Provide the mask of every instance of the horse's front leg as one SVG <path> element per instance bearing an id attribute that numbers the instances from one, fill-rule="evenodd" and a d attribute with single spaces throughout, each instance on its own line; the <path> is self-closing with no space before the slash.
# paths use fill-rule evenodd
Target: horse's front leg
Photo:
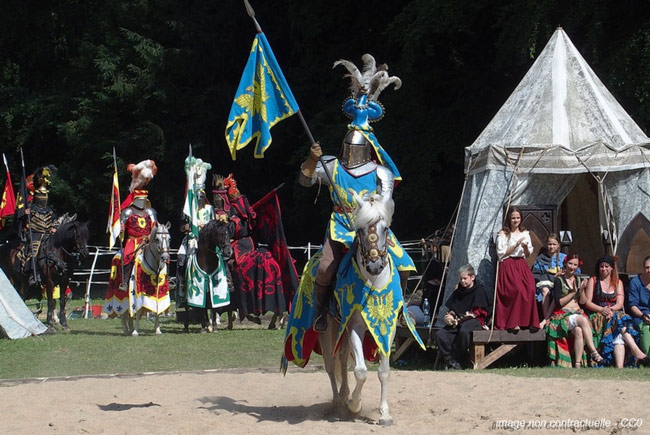
<path id="1" fill-rule="evenodd" d="M 155 329 L 155 334 L 158 335 L 162 335 L 162 332 L 160 328 L 160 316 L 159 314 L 155 314 L 155 321 L 154 325 Z"/>
<path id="2" fill-rule="evenodd" d="M 339 395 L 342 406 L 347 403 L 350 392 L 348 377 L 348 358 L 350 353 L 349 338 L 346 331 L 341 339 L 337 355 L 339 364 L 338 365 L 340 379 L 339 380 L 340 385 L 339 390 Z"/>
<path id="3" fill-rule="evenodd" d="M 66 297 L 65 290 L 67 290 L 67 285 L 68 284 L 59 286 L 66 289 L 61 290 L 60 300 L 59 303 L 60 307 L 59 316 L 59 320 L 64 332 L 69 332 L 70 330 L 67 323 L 66 308 L 68 298 Z"/>
<path id="4" fill-rule="evenodd" d="M 337 406 L 341 403 L 341 399 L 336 379 L 336 368 L 334 350 L 334 345 L 335 335 L 333 338 L 331 331 L 333 330 L 331 317 L 328 317 L 329 326 L 326 331 L 318 333 L 318 338 L 321 348 L 325 369 L 330 381 L 332 392 L 332 405 Z"/>
<path id="5" fill-rule="evenodd" d="M 133 329 L 133 320 L 128 311 L 127 311 L 121 315 L 123 334 L 126 336 L 130 335 Z"/>
<path id="6" fill-rule="evenodd" d="M 354 414 L 358 414 L 361 410 L 361 392 L 367 378 L 368 372 L 364 359 L 363 348 L 363 337 L 365 333 L 365 324 L 358 311 L 354 313 L 348 325 L 349 335 L 349 342 L 355 362 L 354 370 L 354 374 L 356 381 L 355 387 L 348 403 L 348 409 Z"/>
<path id="7" fill-rule="evenodd" d="M 378 376 L 381 387 L 381 392 L 379 409 L 380 413 L 379 424 L 388 426 L 392 424 L 393 420 L 389 412 L 388 397 L 388 383 L 390 376 L 390 357 L 382 354 L 380 356 L 380 362 L 378 372 Z"/>
<path id="8" fill-rule="evenodd" d="M 53 283 L 47 283 L 46 285 L 47 307 L 48 307 L 47 314 L 47 319 L 46 321 L 49 328 L 53 331 L 55 330 L 54 328 L 55 324 L 54 317 L 54 313 L 56 309 L 56 301 L 53 297 Z"/>
<path id="9" fill-rule="evenodd" d="M 139 336 L 139 331 L 138 333 L 139 328 L 139 324 L 140 318 L 141 318 L 143 313 L 143 309 L 139 309 L 135 316 L 135 320 L 133 326 L 131 334 L 131 336 L 135 337 Z M 133 321 L 133 319 L 130 320 Z"/>

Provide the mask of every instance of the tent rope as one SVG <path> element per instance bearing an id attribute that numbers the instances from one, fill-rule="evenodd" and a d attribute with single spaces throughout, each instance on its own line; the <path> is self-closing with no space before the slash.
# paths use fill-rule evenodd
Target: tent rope
<path id="1" fill-rule="evenodd" d="M 468 168 L 466 172 L 460 198 L 456 206 L 455 211 L 448 223 L 444 233 L 448 231 L 452 218 L 454 223 L 449 245 L 449 251 L 450 255 L 446 257 L 443 266 L 443 272 L 440 283 L 435 302 L 432 309 L 432 313 L 436 313 L 440 299 L 441 293 L 445 292 L 443 287 L 447 273 L 449 260 L 452 252 L 459 215 L 459 211 L 465 194 L 467 182 L 472 169 L 476 163 L 470 155 L 470 160 L 468 164 Z M 429 322 L 429 335 L 430 337 L 433 326 L 435 322 Z M 427 265 L 425 273 L 434 258 L 432 257 Z M 418 284 L 419 286 L 424 276 L 424 272 Z M 411 296 L 416 292 L 414 291 Z"/>
<path id="2" fill-rule="evenodd" d="M 609 203 L 607 199 L 607 190 L 604 183 L 605 179 L 609 173 L 609 169 L 601 176 L 592 171 L 576 152 L 575 157 L 579 162 L 595 180 L 599 186 L 599 198 L 600 202 L 603 206 L 603 212 L 606 226 L 610 240 L 612 244 L 612 250 L 615 254 L 617 248 L 614 235 L 612 217 L 610 212 Z M 614 159 L 617 158 L 615 154 Z"/>

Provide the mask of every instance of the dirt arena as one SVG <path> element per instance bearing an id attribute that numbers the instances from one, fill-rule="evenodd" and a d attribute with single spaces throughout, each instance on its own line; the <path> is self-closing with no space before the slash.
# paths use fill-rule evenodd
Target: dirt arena
<path id="1" fill-rule="evenodd" d="M 330 404 L 331 394 L 326 374 L 321 371 L 304 371 L 291 367 L 286 377 L 271 371 L 226 371 L 109 376 L 19 381 L 0 381 L 0 414 L 2 418 L 1 433 L 12 434 L 248 434 L 360 434 L 371 433 L 394 434 L 425 434 L 508 433 L 521 424 L 546 428 L 524 430 L 533 433 L 573 433 L 588 430 L 590 434 L 650 433 L 650 416 L 646 421 L 632 420 L 648 416 L 647 401 L 640 400 L 649 383 L 634 381 L 539 379 L 464 372 L 438 372 L 392 371 L 389 397 L 394 424 L 389 427 L 378 426 L 379 382 L 375 373 L 371 373 L 364 389 L 362 412 L 354 417 L 332 411 Z M 609 428 L 595 428 L 609 423 Z M 635 430 L 622 426 L 639 426 Z"/>

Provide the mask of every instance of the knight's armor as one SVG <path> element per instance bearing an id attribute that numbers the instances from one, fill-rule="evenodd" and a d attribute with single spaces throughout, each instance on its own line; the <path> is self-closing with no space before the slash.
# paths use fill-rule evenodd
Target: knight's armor
<path id="1" fill-rule="evenodd" d="M 129 207 L 123 210 L 120 217 L 120 221 L 123 229 L 123 236 L 125 240 L 123 252 L 123 264 L 126 266 L 131 264 L 137 251 L 150 233 L 154 225 L 157 221 L 157 215 L 155 210 L 151 207 L 147 197 L 147 191 L 136 190 L 133 202 Z"/>
<path id="2" fill-rule="evenodd" d="M 34 277 L 33 267 L 38 258 L 41 247 L 46 237 L 51 234 L 55 217 L 54 209 L 48 204 L 49 194 L 49 187 L 51 183 L 51 178 L 55 169 L 52 165 L 36 169 L 34 176 L 34 191 L 33 198 L 29 206 L 29 218 L 25 223 L 25 232 L 28 242 L 20 256 L 23 271 L 29 276 L 31 284 L 35 284 Z M 36 279 L 40 282 L 40 275 L 36 272 Z"/>
<path id="3" fill-rule="evenodd" d="M 338 158 L 329 156 L 320 158 L 320 148 L 317 144 L 313 145 L 308 159 L 302 164 L 298 183 L 309 188 L 318 181 L 329 186 L 330 195 L 334 204 L 316 273 L 313 277 L 316 305 L 314 329 L 323 332 L 327 326 L 323 312 L 331 293 L 331 287 L 345 248 L 350 248 L 355 236 L 355 230 L 351 220 L 351 212 L 356 204 L 353 192 L 361 197 L 379 194 L 384 198 L 392 197 L 394 182 L 402 180 L 396 167 L 386 152 L 378 142 L 369 123 L 381 119 L 384 113 L 383 106 L 376 100 L 383 89 L 391 83 L 397 88 L 402 84 L 398 77 L 388 77 L 385 66 L 377 68 L 374 58 L 365 54 L 363 73 L 350 62 L 342 60 L 336 62 L 333 66 L 343 65 L 348 69 L 352 84 L 352 95 L 343 105 L 344 112 L 352 119 L 342 143 Z M 410 270 L 415 270 L 414 263 L 402 248 L 390 229 L 388 236 L 392 262 L 399 271 L 404 286 Z"/>

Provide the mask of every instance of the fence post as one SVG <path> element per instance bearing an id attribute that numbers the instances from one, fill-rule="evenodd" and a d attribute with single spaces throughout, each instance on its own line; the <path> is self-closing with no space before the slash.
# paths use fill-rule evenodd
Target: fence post
<path id="1" fill-rule="evenodd" d="M 99 253 L 99 247 L 96 247 L 96 251 L 91 268 L 89 276 L 87 280 L 86 290 L 84 299 L 85 303 L 84 318 L 87 319 L 89 310 L 90 298 L 90 289 L 92 281 L 92 278 L 97 260 Z"/>

